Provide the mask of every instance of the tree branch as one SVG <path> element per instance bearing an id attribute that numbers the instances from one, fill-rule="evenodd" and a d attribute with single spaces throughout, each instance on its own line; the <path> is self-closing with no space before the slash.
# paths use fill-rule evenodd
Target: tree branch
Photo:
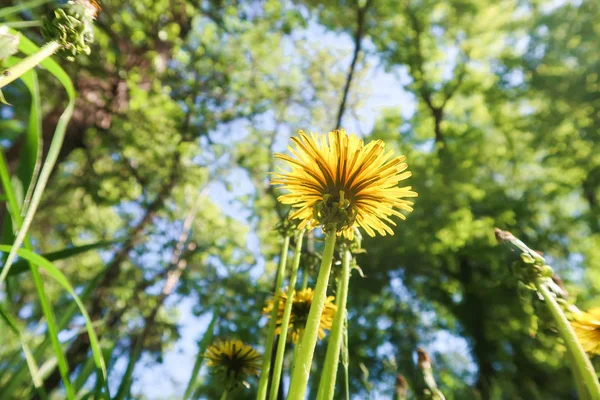
<path id="1" fill-rule="evenodd" d="M 371 0 L 367 0 L 363 7 L 358 6 L 357 13 L 357 29 L 354 36 L 354 42 L 355 46 L 352 60 L 348 72 L 340 106 L 338 112 L 335 129 L 340 129 L 342 120 L 346 105 L 349 92 L 356 66 L 357 61 L 362 47 L 362 42 L 365 32 L 365 17 L 368 9 L 371 3 Z"/>

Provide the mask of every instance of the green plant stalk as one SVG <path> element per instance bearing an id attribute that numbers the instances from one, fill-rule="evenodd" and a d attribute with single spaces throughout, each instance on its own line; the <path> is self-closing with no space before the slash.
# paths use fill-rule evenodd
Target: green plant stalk
<path id="1" fill-rule="evenodd" d="M 294 344 L 294 348 L 292 361 L 290 371 L 290 376 L 293 371 L 293 367 L 298 356 L 298 355 L 301 345 L 304 333 L 305 332 L 301 331 L 298 338 L 297 342 Z"/>
<path id="2" fill-rule="evenodd" d="M 590 400 L 589 394 L 586 388 L 583 384 L 583 381 L 580 370 L 576 364 L 573 357 L 569 351 L 567 351 L 567 355 L 569 359 L 569 365 L 573 375 L 573 379 L 574 379 L 579 400 Z"/>
<path id="3" fill-rule="evenodd" d="M 192 374 L 188 383 L 183 399 L 186 400 L 189 398 L 196 384 L 196 379 L 201 367 L 204 360 L 204 354 L 208 345 L 212 340 L 214 332 L 214 327 L 219 318 L 219 312 L 220 306 L 218 303 L 214 308 L 212 318 L 206 331 L 199 345 L 198 355 L 193 368 Z"/>
<path id="4" fill-rule="evenodd" d="M 3 25 L 14 29 L 21 29 L 31 27 L 38 27 L 42 25 L 40 21 L 38 20 L 35 20 L 31 21 L 20 21 L 8 22 L 4 22 Z"/>
<path id="5" fill-rule="evenodd" d="M 226 386 L 220 399 L 221 400 L 227 400 L 229 391 L 228 387 Z"/>
<path id="6" fill-rule="evenodd" d="M 543 296 L 550 311 L 553 316 L 559 332 L 565 342 L 567 349 L 571 355 L 575 365 L 579 370 L 580 375 L 584 385 L 588 392 L 589 396 L 592 400 L 600 400 L 600 383 L 593 367 L 583 348 L 577 338 L 576 334 L 558 303 L 549 290 L 544 282 L 544 278 L 537 278 L 535 281 L 536 288 Z"/>
<path id="7" fill-rule="evenodd" d="M 296 237 L 296 246 L 286 300 L 281 326 L 281 331 L 277 348 L 270 393 L 269 400 L 277 400 L 280 383 L 287 340 L 288 329 L 294 297 L 297 275 L 302 249 L 302 243 L 304 234 L 304 230 L 301 230 Z"/>
<path id="8" fill-rule="evenodd" d="M 287 262 L 287 257 L 289 246 L 290 236 L 285 236 L 276 277 L 275 292 L 273 303 L 273 309 L 271 313 L 268 327 L 268 331 L 263 361 L 259 383 L 257 396 L 257 400 L 265 400 L 267 396 L 270 372 L 271 368 L 271 360 L 276 327 L 277 323 L 277 315 L 279 303 L 279 299 L 278 292 L 281 288 Z"/>
<path id="9" fill-rule="evenodd" d="M 345 390 L 346 400 L 350 400 L 349 374 L 349 359 L 348 336 L 348 315 L 346 310 L 344 317 L 344 327 L 343 338 L 344 340 L 342 352 L 342 362 L 344 369 Z"/>
<path id="10" fill-rule="evenodd" d="M 139 360 L 142 351 L 143 343 L 143 332 L 136 338 L 133 349 L 130 354 L 129 361 L 122 379 L 117 391 L 117 393 L 114 398 L 116 400 L 122 400 L 128 397 L 131 387 L 131 383 L 134 370 L 135 366 Z"/>
<path id="11" fill-rule="evenodd" d="M 308 266 L 304 266 L 302 274 L 302 279 L 301 290 L 305 290 L 307 288 L 308 284 L 308 275 L 309 277 L 308 270 Z"/>
<path id="12" fill-rule="evenodd" d="M 5 70 L 0 76 L 0 89 L 19 78 L 23 74 L 36 66 L 60 49 L 60 43 L 53 41 L 46 44 L 37 52 L 27 57 L 17 64 Z"/>
<path id="13" fill-rule="evenodd" d="M 334 225 L 326 234 L 325 246 L 320 267 L 311 307 L 309 313 L 300 349 L 299 348 L 298 356 L 294 362 L 289 392 L 287 400 L 304 400 L 315 348 L 317 340 L 321 316 L 326 298 L 326 294 L 336 241 L 336 230 Z"/>
<path id="14" fill-rule="evenodd" d="M 69 377 L 69 368 L 60 343 L 58 339 L 58 331 L 53 312 L 45 292 L 42 279 L 37 266 L 29 263 L 32 276 L 43 314 L 47 322 L 48 335 L 58 362 L 59 371 L 65 387 L 65 391 L 68 399 L 74 399 L 75 395 Z M 4 154 L 1 150 L 0 152 L 0 179 L 5 192 L 8 198 L 8 205 L 10 214 L 14 224 L 14 228 L 21 230 L 23 222 L 20 213 L 19 207 L 10 182 L 9 174 Z M 33 252 L 33 248 L 28 238 L 24 235 L 23 239 L 25 248 Z M 7 271 L 5 263 L 5 268 L 2 272 L 5 278 Z M 0 278 L 1 283 L 4 278 Z"/>
<path id="15" fill-rule="evenodd" d="M 336 297 L 336 302 L 337 310 L 335 315 L 331 332 L 329 336 L 325 362 L 323 367 L 317 396 L 317 400 L 329 400 L 333 399 L 340 355 L 342 345 L 346 307 L 350 274 L 350 263 L 351 255 L 349 249 L 344 249 L 343 253 L 342 268 L 342 273 L 338 282 Z"/>

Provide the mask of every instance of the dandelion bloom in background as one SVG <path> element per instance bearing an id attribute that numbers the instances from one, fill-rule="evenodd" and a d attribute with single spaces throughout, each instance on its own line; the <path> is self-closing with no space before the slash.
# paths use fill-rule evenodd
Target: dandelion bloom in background
<path id="1" fill-rule="evenodd" d="M 309 312 L 312 304 L 314 293 L 311 287 L 300 291 L 294 292 L 294 296 L 288 330 L 289 328 L 287 339 L 296 344 L 304 330 Z M 331 330 L 334 318 L 337 308 L 334 303 L 335 297 L 330 295 L 325 301 L 325 305 L 321 316 L 318 335 L 319 339 L 324 339 L 326 330 Z M 280 334 L 287 295 L 287 291 L 279 296 L 279 306 L 277 316 L 277 323 L 276 334 Z M 263 310 L 263 314 L 270 315 L 275 301 L 272 299 L 267 301 L 267 305 Z"/>
<path id="2" fill-rule="evenodd" d="M 589 312 L 582 312 L 574 316 L 575 320 L 571 322 L 572 325 L 585 351 L 589 353 L 600 354 L 600 308 L 589 309 Z"/>
<path id="3" fill-rule="evenodd" d="M 288 204 L 297 209 L 291 213 L 290 218 L 301 220 L 298 229 L 311 228 L 321 225 L 326 232 L 330 227 L 335 227 L 337 232 L 352 240 L 354 226 L 362 227 L 370 236 L 375 236 L 375 231 L 381 235 L 394 234 L 389 225 L 397 225 L 389 217 L 394 216 L 406 219 L 398 210 L 411 211 L 413 203 L 405 199 L 418 196 L 410 187 L 397 187 L 399 182 L 411 176 L 407 168 L 404 156 L 393 157 L 393 151 L 384 151 L 385 143 L 380 140 L 373 141 L 365 145 L 362 140 L 354 135 L 348 135 L 345 130 L 335 130 L 326 135 L 306 134 L 300 130 L 299 136 L 291 139 L 295 147 L 287 146 L 293 157 L 278 153 L 274 156 L 285 161 L 291 166 L 291 171 L 287 172 L 283 170 L 274 174 L 270 184 L 279 185 L 288 192 L 278 198 L 283 204 Z"/>
<path id="4" fill-rule="evenodd" d="M 249 345 L 245 345 L 241 340 L 231 340 L 227 341 L 218 341 L 208 347 L 205 353 L 205 358 L 208 360 L 207 365 L 217 374 L 221 374 L 226 378 L 227 385 L 234 386 L 240 383 L 245 383 L 244 379 L 250 376 L 258 375 L 260 371 L 262 360 L 262 355 L 255 350 Z"/>

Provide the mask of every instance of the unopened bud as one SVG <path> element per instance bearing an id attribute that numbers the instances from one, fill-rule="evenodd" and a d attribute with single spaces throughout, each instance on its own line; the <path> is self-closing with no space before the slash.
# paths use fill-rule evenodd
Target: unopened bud
<path id="1" fill-rule="evenodd" d="M 528 253 L 521 253 L 520 255 L 523 262 L 527 264 L 533 264 L 535 263 L 535 259 Z"/>
<path id="2" fill-rule="evenodd" d="M 89 55 L 91 51 L 89 46 L 93 41 L 93 23 L 97 10 L 92 1 L 84 0 L 79 0 L 75 1 L 70 1 L 64 6 L 55 9 L 49 17 L 43 19 L 42 33 L 47 40 L 57 42 L 62 46 L 58 53 L 70 61 L 74 61 L 76 56 L 82 53 Z"/>
<path id="3" fill-rule="evenodd" d="M 544 277 L 552 278 L 554 276 L 554 272 L 552 268 L 548 265 L 543 265 L 541 272 L 541 275 Z"/>

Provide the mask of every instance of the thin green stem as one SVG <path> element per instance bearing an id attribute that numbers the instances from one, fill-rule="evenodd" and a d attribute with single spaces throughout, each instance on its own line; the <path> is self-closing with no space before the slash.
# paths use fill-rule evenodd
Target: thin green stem
<path id="1" fill-rule="evenodd" d="M 350 272 L 350 263 L 351 255 L 349 249 L 344 249 L 343 253 L 342 268 L 342 273 L 337 284 L 336 302 L 337 310 L 335 315 L 331 332 L 329 336 L 327 351 L 325 361 L 322 372 L 317 396 L 317 400 L 329 400 L 333 399 L 342 343 L 348 291 Z"/>
<path id="2" fill-rule="evenodd" d="M 186 400 L 189 398 L 192 393 L 192 391 L 196 385 L 196 380 L 204 359 L 204 354 L 209 343 L 212 342 L 212 339 L 214 331 L 214 327 L 220 315 L 220 305 L 218 302 L 214 307 L 213 311 L 213 315 L 208 327 L 206 331 L 203 336 L 202 340 L 199 345 L 199 349 L 197 358 L 193 368 L 192 374 L 188 383 L 183 399 Z"/>
<path id="3" fill-rule="evenodd" d="M 20 21 L 4 22 L 3 25 L 14 29 L 20 29 L 30 27 L 36 27 L 41 26 L 41 21 L 37 20 L 33 20 L 31 21 Z"/>
<path id="4" fill-rule="evenodd" d="M 24 73 L 35 67 L 47 58 L 51 56 L 60 48 L 60 43 L 53 41 L 46 44 L 37 52 L 27 57 L 17 64 L 5 70 L 0 76 L 0 89 L 17 79 Z"/>
<path id="5" fill-rule="evenodd" d="M 348 336 L 348 314 L 346 310 L 344 317 L 344 325 L 343 338 L 344 340 L 342 354 L 342 362 L 344 369 L 345 390 L 346 400 L 350 400 L 349 374 L 349 359 Z"/>
<path id="6" fill-rule="evenodd" d="M 301 290 L 305 290 L 307 288 L 308 284 L 308 277 L 309 275 L 308 266 L 304 266 L 302 274 L 302 279 Z"/>
<path id="7" fill-rule="evenodd" d="M 578 400 L 590 400 L 589 394 L 584 384 L 581 374 L 580 370 L 575 362 L 573 357 L 570 352 L 567 351 L 567 355 L 569 360 L 569 364 L 573 375 L 573 379 L 575 382 L 576 388 L 578 395 Z"/>
<path id="8" fill-rule="evenodd" d="M 275 292 L 273 303 L 273 308 L 271 312 L 268 328 L 268 334 L 266 342 L 262 368 L 258 387 L 257 400 L 265 400 L 267 395 L 271 365 L 271 360 L 276 327 L 277 323 L 277 315 L 279 304 L 279 298 L 278 293 L 281 288 L 287 262 L 287 257 L 289 246 L 290 236 L 285 236 L 276 277 Z"/>
<path id="9" fill-rule="evenodd" d="M 336 238 L 336 232 L 335 227 L 326 233 L 325 246 L 312 302 L 304 332 L 304 336 L 296 359 L 294 364 L 288 397 L 288 400 L 304 400 L 315 348 L 317 342 L 321 315 L 325 304 L 327 287 L 329 279 L 335 246 Z"/>
<path id="10" fill-rule="evenodd" d="M 291 313 L 297 277 L 298 267 L 300 262 L 300 258 L 302 250 L 302 243 L 304 234 L 304 230 L 298 232 L 296 239 L 296 247 L 292 267 L 285 306 L 281 324 L 281 331 L 277 348 L 270 393 L 269 400 L 276 400 L 278 395 L 285 351 L 288 329 Z"/>
<path id="11" fill-rule="evenodd" d="M 575 365 L 579 370 L 583 384 L 589 393 L 589 397 L 593 400 L 600 400 L 600 383 L 593 367 L 583 348 L 577 338 L 576 334 L 558 303 L 545 284 L 544 280 L 549 278 L 537 278 L 535 282 L 537 290 L 542 294 L 548 307 L 554 318 L 558 330 L 566 345 L 567 349 L 571 355 Z"/>
<path id="12" fill-rule="evenodd" d="M 227 400 L 228 398 L 229 391 L 228 386 L 226 386 L 220 399 L 223 400 Z"/>

